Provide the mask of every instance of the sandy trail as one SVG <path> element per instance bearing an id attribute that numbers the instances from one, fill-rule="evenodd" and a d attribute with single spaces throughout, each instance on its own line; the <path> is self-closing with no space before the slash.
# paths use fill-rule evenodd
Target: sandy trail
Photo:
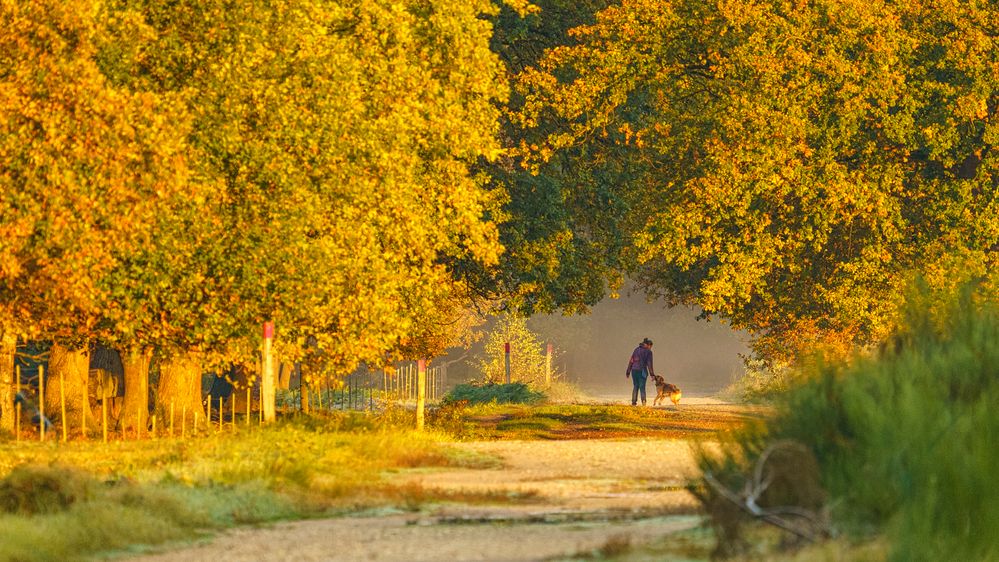
<path id="1" fill-rule="evenodd" d="M 700 524 L 696 501 L 683 487 L 696 470 L 691 443 L 681 439 L 627 439 L 619 440 L 509 441 L 459 443 L 452 446 L 501 458 L 500 468 L 452 468 L 405 471 L 387 476 L 396 484 L 443 490 L 454 493 L 467 492 L 529 496 L 529 501 L 488 505 L 447 504 L 430 506 L 416 513 L 391 512 L 373 516 L 358 516 L 284 523 L 265 528 L 243 528 L 227 532 L 207 543 L 135 559 L 146 561 L 233 561 L 237 560 L 356 561 L 510 561 L 549 560 L 595 550 L 611 540 L 627 540 L 636 545 Z M 712 404 L 695 405 L 691 408 L 713 408 Z"/>

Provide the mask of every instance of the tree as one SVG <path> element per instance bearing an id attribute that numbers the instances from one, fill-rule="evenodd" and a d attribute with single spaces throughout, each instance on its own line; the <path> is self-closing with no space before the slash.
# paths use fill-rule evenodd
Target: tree
<path id="1" fill-rule="evenodd" d="M 488 51 L 489 24 L 478 17 L 491 8 L 488 2 L 362 2 L 346 4 L 305 0 L 243 3 L 237 12 L 224 2 L 136 2 L 121 0 L 108 8 L 115 23 L 100 60 L 106 74 L 120 87 L 182 100 L 190 120 L 189 144 L 197 174 L 191 182 L 209 186 L 201 200 L 184 199 L 158 222 L 163 235 L 144 253 L 133 253 L 106 283 L 116 291 L 106 317 L 111 331 L 127 345 L 153 344 L 176 356 L 196 351 L 215 361 L 251 359 L 260 321 L 271 318 L 279 330 L 279 352 L 287 359 L 300 357 L 312 337 L 334 367 L 349 372 L 359 361 L 377 361 L 401 343 L 436 306 L 463 297 L 448 264 L 459 259 L 487 265 L 497 262 L 500 246 L 488 210 L 496 206 L 496 197 L 470 165 L 496 152 L 497 103 L 506 95 L 498 59 Z"/>
<path id="2" fill-rule="evenodd" d="M 486 336 L 483 355 L 476 360 L 476 364 L 484 379 L 493 382 L 505 382 L 505 346 L 509 342 L 510 352 L 511 381 L 543 386 L 546 382 L 546 368 L 545 345 L 527 325 L 527 319 L 522 316 L 510 314 L 498 316 L 495 324 Z"/>
<path id="3" fill-rule="evenodd" d="M 499 221 L 500 240 L 505 250 L 502 261 L 495 267 L 459 262 L 457 269 L 482 297 L 503 302 L 506 307 L 527 315 L 561 309 L 568 313 L 583 312 L 622 285 L 620 255 L 625 239 L 616 219 L 625 210 L 615 192 L 616 175 L 599 169 L 584 153 L 564 154 L 529 171 L 520 167 L 514 158 L 506 157 L 482 167 L 504 194 L 503 205 L 496 217 Z M 594 23 L 595 13 L 611 4 L 604 0 L 585 1 L 541 0 L 528 9 L 504 5 L 496 16 L 492 48 L 507 65 L 507 79 L 513 81 L 516 74 L 537 63 L 546 50 L 571 41 L 568 30 L 579 25 Z M 516 110 L 524 101 L 515 93 L 504 113 L 502 135 L 505 145 L 511 148 L 538 143 L 538 133 L 515 126 Z"/>
<path id="4" fill-rule="evenodd" d="M 624 234 L 622 264 L 649 292 L 675 303 L 694 303 L 757 334 L 757 351 L 776 361 L 790 360 L 799 350 L 825 343 L 843 348 L 879 341 L 892 329 L 901 289 L 918 272 L 931 276 L 940 287 L 996 271 L 999 228 L 993 121 L 999 102 L 991 24 L 998 11 L 990 5 L 919 2 L 903 4 L 832 1 L 798 5 L 775 2 L 702 3 L 689 0 L 633 0 L 600 11 L 594 24 L 572 30 L 576 44 L 552 49 L 538 65 L 521 73 L 518 86 L 525 100 L 518 121 L 544 141 L 521 147 L 527 166 L 545 166 L 565 155 L 583 156 L 618 179 L 615 193 L 627 212 L 608 216 Z"/>
<path id="5" fill-rule="evenodd" d="M 159 203 L 180 189 L 187 172 L 181 133 L 173 124 L 174 109 L 170 102 L 153 94 L 122 91 L 106 80 L 94 60 L 100 30 L 95 19 L 97 3 L 85 0 L 0 3 L 0 346 L 0 402 L 3 406 L 0 427 L 12 429 L 10 370 L 2 367 L 11 359 L 18 338 L 52 337 L 78 347 L 97 319 L 105 294 L 98 280 L 115 266 L 116 256 L 139 247 L 151 235 L 148 227 Z"/>

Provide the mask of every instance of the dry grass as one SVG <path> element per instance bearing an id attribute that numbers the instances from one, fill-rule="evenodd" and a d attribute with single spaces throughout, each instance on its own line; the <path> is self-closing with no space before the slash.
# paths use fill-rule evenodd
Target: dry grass
<path id="1" fill-rule="evenodd" d="M 761 412 L 741 406 L 691 405 L 673 409 L 604 405 L 551 405 L 537 406 L 515 405 L 483 405 L 467 407 L 461 415 L 464 424 L 461 428 L 459 437 L 469 439 L 504 440 L 538 440 L 636 438 L 713 439 L 720 433 L 739 428 L 749 420 L 758 418 Z"/>
<path id="2" fill-rule="evenodd" d="M 521 501 L 525 499 L 486 494 L 449 494 L 393 484 L 392 471 L 418 467 L 453 465 L 466 466 L 488 465 L 496 460 L 457 454 L 442 446 L 440 436 L 381 426 L 368 420 L 347 424 L 302 419 L 282 422 L 275 426 L 197 438 L 114 443 L 73 442 L 65 444 L 29 442 L 0 442 L 0 513 L 0 555 L 0 560 L 76 560 L 105 551 L 190 538 L 231 525 L 307 517 L 347 510 L 387 505 L 413 509 L 425 503 L 446 501 L 477 502 Z"/>

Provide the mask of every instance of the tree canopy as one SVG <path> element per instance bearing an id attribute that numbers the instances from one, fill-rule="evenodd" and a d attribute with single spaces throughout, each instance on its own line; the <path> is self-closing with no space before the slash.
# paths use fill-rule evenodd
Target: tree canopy
<path id="1" fill-rule="evenodd" d="M 12 336 L 85 342 L 97 338 L 131 351 L 156 347 L 169 356 L 198 352 L 197 362 L 252 361 L 265 319 L 279 326 L 278 352 L 288 360 L 301 354 L 309 341 L 319 342 L 333 367 L 343 373 L 362 361 L 380 362 L 401 349 L 437 349 L 439 344 L 417 338 L 449 340 L 442 328 L 470 298 L 469 285 L 455 278 L 454 262 L 494 266 L 501 251 L 493 212 L 502 198 L 474 166 L 499 155 L 498 117 L 508 91 L 501 60 L 489 50 L 491 2 L 283 0 L 239 3 L 142 0 L 0 2 L 0 316 L 5 355 Z"/>
<path id="2" fill-rule="evenodd" d="M 810 3 L 756 1 L 628 0 L 600 11 L 594 24 L 572 29 L 574 43 L 554 48 L 517 78 L 523 101 L 518 122 L 541 140 L 520 144 L 527 165 L 539 172 L 565 155 L 584 155 L 590 169 L 612 171 L 613 192 L 627 210 L 623 213 L 608 206 L 600 215 L 626 233 L 621 262 L 651 293 L 675 302 L 697 302 L 706 312 L 758 333 L 759 349 L 776 357 L 819 342 L 852 345 L 879 341 L 892 327 L 902 287 L 917 273 L 944 287 L 974 276 L 989 276 L 995 271 L 999 237 L 996 156 L 993 149 L 998 83 L 995 32 L 999 10 L 987 3 L 912 2 L 904 3 L 826 1 Z"/>
<path id="3" fill-rule="evenodd" d="M 988 3 L 737 0 L 523 1 L 252 0 L 233 7 L 220 0 L 44 0 L 0 3 L 0 337 L 11 335 L 79 341 L 98 338 L 124 348 L 204 352 L 217 361 L 252 359 L 262 320 L 277 323 L 280 354 L 296 358 L 313 341 L 337 370 L 408 354 L 434 354 L 461 338 L 470 301 L 486 298 L 522 312 L 584 311 L 631 276 L 652 295 L 703 308 L 757 334 L 760 354 L 779 359 L 820 342 L 844 347 L 880 341 L 891 328 L 902 289 L 917 274 L 943 289 L 971 277 L 985 277 L 994 291 L 999 239 L 996 139 L 998 9 Z"/>

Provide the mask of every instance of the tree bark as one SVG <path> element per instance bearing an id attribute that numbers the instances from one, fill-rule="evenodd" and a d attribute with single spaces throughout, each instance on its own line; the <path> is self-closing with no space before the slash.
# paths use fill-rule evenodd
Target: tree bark
<path id="1" fill-rule="evenodd" d="M 126 430 L 135 430 L 137 425 L 144 431 L 148 428 L 149 406 L 149 370 L 152 354 L 150 349 L 132 348 L 120 352 L 123 364 L 125 393 L 120 426 Z"/>
<path id="2" fill-rule="evenodd" d="M 253 389 L 254 383 L 251 379 L 251 373 L 250 369 L 244 365 L 238 365 L 231 371 L 231 375 L 233 386 L 233 391 L 232 398 L 236 414 L 245 416 L 252 413 L 253 408 L 254 396 Z M 249 405 L 247 398 L 247 389 L 250 389 L 249 397 Z"/>
<path id="3" fill-rule="evenodd" d="M 303 413 L 309 413 L 310 409 L 310 397 L 311 385 L 310 376 L 306 375 L 304 368 L 299 376 L 300 384 L 300 408 Z"/>
<path id="4" fill-rule="evenodd" d="M 171 421 L 171 403 L 175 428 L 180 426 L 182 415 L 187 415 L 187 427 L 192 427 L 194 411 L 200 411 L 199 417 L 205 419 L 206 414 L 202 404 L 201 387 L 202 370 L 200 354 L 193 352 L 183 352 L 164 360 L 161 366 L 156 396 L 156 413 L 161 421 L 158 425 L 162 428 L 169 428 Z"/>
<path id="5" fill-rule="evenodd" d="M 13 433 L 15 426 L 14 390 L 14 359 L 16 351 L 16 336 L 0 327 L 0 431 Z"/>
<path id="6" fill-rule="evenodd" d="M 72 350 L 60 343 L 53 343 L 50 353 L 49 366 L 45 374 L 45 392 L 44 397 L 46 417 L 53 421 L 58 429 L 61 423 L 65 423 L 68 431 L 72 433 L 74 428 L 81 428 L 81 416 L 87 416 L 87 427 L 94 427 L 87 392 L 89 373 L 89 353 L 87 349 Z M 62 395 L 65 399 L 66 409 L 66 420 L 61 420 L 61 407 L 60 384 L 62 384 Z"/>
<path id="7" fill-rule="evenodd" d="M 278 363 L 277 389 L 278 388 L 285 390 L 291 390 L 292 380 L 295 371 L 294 366 L 283 362 Z"/>

